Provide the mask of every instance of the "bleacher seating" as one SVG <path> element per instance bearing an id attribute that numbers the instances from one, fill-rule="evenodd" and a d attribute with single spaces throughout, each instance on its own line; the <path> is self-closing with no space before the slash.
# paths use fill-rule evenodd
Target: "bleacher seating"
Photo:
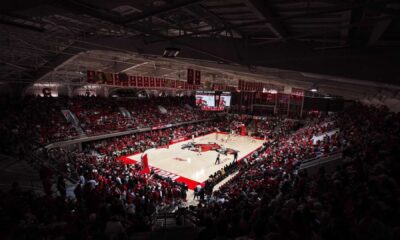
<path id="1" fill-rule="evenodd" d="M 1 226 L 12 229 L 7 237 L 18 239 L 62 236 L 66 238 L 127 238 L 136 232 L 149 231 L 157 221 L 157 211 L 164 209 L 177 209 L 186 203 L 187 187 L 151 173 L 142 175 L 140 165 L 127 165 L 117 157 L 156 147 L 160 147 L 172 140 L 193 135 L 201 135 L 217 131 L 238 131 L 241 125 L 253 124 L 254 135 L 267 139 L 262 147 L 238 163 L 228 165 L 211 176 L 199 194 L 199 205 L 181 214 L 194 214 L 198 226 L 202 229 L 196 237 L 200 239 L 228 238 L 277 239 L 339 239 L 344 238 L 359 239 L 397 239 L 399 232 L 398 176 L 399 166 L 397 159 L 399 146 L 400 116 L 382 109 L 357 105 L 339 114 L 326 117 L 316 116 L 305 121 L 303 127 L 299 121 L 286 121 L 280 117 L 254 122 L 252 117 L 234 116 L 224 116 L 206 122 L 190 124 L 153 131 L 133 134 L 86 143 L 81 150 L 54 149 L 48 153 L 41 166 L 40 175 L 45 195 L 39 196 L 20 190 L 16 184 L 9 192 L 3 192 L 0 204 Z M 184 107 L 190 102 L 189 98 L 167 98 L 147 100 L 115 100 L 99 98 L 28 98 L 23 101 L 9 104 L 0 110 L 9 117 L 0 120 L 0 128 L 9 139 L 2 140 L 5 147 L 12 146 L 16 142 L 25 149 L 30 149 L 33 142 L 43 144 L 78 136 L 74 126 L 66 123 L 60 110 L 69 109 L 76 115 L 84 132 L 88 135 L 190 121 L 210 117 L 206 113 Z M 340 150 L 347 161 L 331 173 L 321 168 L 314 176 L 298 169 L 302 161 L 329 155 Z M 65 177 L 77 181 L 73 188 L 74 200 L 68 200 Z M 224 178 L 239 170 L 236 175 L 217 190 L 212 188 Z M 123 116 L 119 107 L 125 108 L 132 116 Z M 329 136 L 324 134 L 334 129 L 341 130 Z M 313 141 L 313 136 L 325 136 L 317 141 Z M 158 109 L 160 105 L 168 111 L 163 113 Z M 56 172 L 52 167 L 57 166 Z"/>

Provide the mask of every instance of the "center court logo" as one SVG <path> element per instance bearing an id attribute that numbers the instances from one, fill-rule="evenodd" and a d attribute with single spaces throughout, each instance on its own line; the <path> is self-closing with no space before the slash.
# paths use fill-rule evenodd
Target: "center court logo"
<path id="1" fill-rule="evenodd" d="M 210 143 L 206 144 L 194 144 L 194 148 L 193 148 L 189 150 L 196 151 L 198 150 L 196 149 L 201 149 L 202 152 L 210 151 L 215 150 L 221 149 L 221 146 L 219 144 L 215 143 Z"/>

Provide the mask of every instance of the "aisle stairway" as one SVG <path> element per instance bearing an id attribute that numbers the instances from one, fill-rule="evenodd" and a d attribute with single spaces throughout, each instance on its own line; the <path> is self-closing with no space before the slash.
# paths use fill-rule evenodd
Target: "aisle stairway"
<path id="1" fill-rule="evenodd" d="M 39 177 L 38 171 L 31 166 L 28 162 L 10 156 L 0 155 L 0 189 L 5 190 L 9 190 L 13 182 L 18 182 L 20 189 L 25 190 L 31 190 L 37 193 L 43 193 L 42 185 L 41 181 Z"/>
<path id="2" fill-rule="evenodd" d="M 282 121 L 278 121 L 277 125 L 276 126 L 273 130 L 272 133 L 275 134 L 279 132 L 280 132 L 280 130 L 282 126 L 283 122 Z"/>
<path id="3" fill-rule="evenodd" d="M 123 116 L 128 118 L 132 118 L 131 113 L 124 107 L 119 107 L 119 110 L 122 115 Z"/>
<path id="4" fill-rule="evenodd" d="M 167 114 L 168 112 L 166 108 L 160 105 L 157 106 L 157 107 L 161 114 Z"/>
<path id="5" fill-rule="evenodd" d="M 73 124 L 74 127 L 80 136 L 86 135 L 85 134 L 83 130 L 80 126 L 80 123 L 78 119 L 74 113 L 68 109 L 62 109 L 61 112 L 67 122 Z"/>

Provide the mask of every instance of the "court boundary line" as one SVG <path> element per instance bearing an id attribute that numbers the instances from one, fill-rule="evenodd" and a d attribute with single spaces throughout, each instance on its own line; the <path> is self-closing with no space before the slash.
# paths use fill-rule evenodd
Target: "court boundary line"
<path id="1" fill-rule="evenodd" d="M 173 181 L 177 182 L 184 183 L 188 186 L 188 188 L 192 190 L 198 185 L 204 186 L 204 185 L 207 180 L 200 182 L 182 176 L 160 168 L 159 167 L 151 166 L 149 163 L 149 168 L 156 173 L 156 174 L 161 172 L 163 174 L 160 176 L 166 176 L 164 177 L 172 176 Z M 137 153 L 121 156 L 116 159 L 127 164 L 136 164 L 140 162 L 140 161 L 129 158 L 140 154 L 142 154 L 145 152 L 137 152 Z M 263 143 L 262 145 L 251 151 L 249 153 L 237 160 L 237 161 L 240 166 L 240 163 L 243 159 L 248 157 L 263 147 Z M 222 134 L 226 135 L 229 133 L 225 132 L 219 132 L 215 131 L 217 132 L 212 132 L 207 134 L 196 137 L 197 138 L 198 138 L 213 134 Z M 188 137 L 181 137 L 184 138 L 184 139 L 171 143 L 170 146 L 185 141 L 192 140 Z M 255 139 L 258 140 L 264 140 L 262 139 L 258 139 L 254 137 L 250 137 Z M 155 149 L 166 148 L 162 146 Z M 219 170 L 216 171 L 212 173 L 213 174 Z M 230 175 L 226 176 L 227 177 Z"/>

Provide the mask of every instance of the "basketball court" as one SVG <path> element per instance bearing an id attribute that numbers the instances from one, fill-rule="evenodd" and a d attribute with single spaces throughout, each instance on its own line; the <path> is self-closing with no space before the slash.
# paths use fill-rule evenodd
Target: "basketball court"
<path id="1" fill-rule="evenodd" d="M 181 149 L 189 143 L 200 144 L 206 146 L 219 146 L 220 151 L 229 148 L 238 151 L 238 160 L 242 159 L 261 147 L 264 141 L 245 136 L 230 135 L 223 133 L 213 133 L 192 139 L 182 139 L 178 142 L 172 144 L 167 148 L 150 149 L 145 152 L 127 156 L 121 158 L 122 161 L 133 164 L 137 162 L 141 163 L 141 157 L 145 154 L 147 154 L 150 169 L 160 175 L 171 178 L 176 181 L 186 183 L 191 190 L 198 184 L 200 184 L 207 180 L 209 176 L 233 161 L 233 154 L 220 154 L 220 164 L 215 164 L 218 152 L 214 150 L 206 148 L 200 153 L 194 149 L 191 150 L 187 148 Z"/>

